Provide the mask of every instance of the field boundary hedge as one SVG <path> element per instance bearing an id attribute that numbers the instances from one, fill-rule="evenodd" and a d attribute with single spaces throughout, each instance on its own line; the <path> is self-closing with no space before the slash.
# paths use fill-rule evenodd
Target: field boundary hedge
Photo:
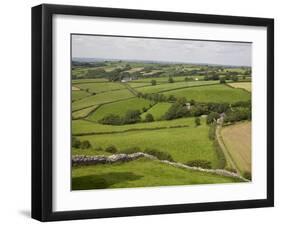
<path id="1" fill-rule="evenodd" d="M 127 129 L 119 131 L 113 131 L 97 132 L 79 133 L 73 133 L 73 136 L 80 136 L 97 135 L 114 134 L 118 133 L 122 133 L 138 131 L 146 131 L 157 130 L 168 129 L 181 128 L 190 127 L 190 125 L 179 125 L 175 126 L 170 126 L 162 127 L 144 128 L 137 128 Z M 91 122 L 90 120 L 89 122 Z"/>

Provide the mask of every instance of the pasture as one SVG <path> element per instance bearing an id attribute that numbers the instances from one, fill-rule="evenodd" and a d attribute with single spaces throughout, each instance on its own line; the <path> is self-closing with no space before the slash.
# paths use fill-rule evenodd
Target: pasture
<path id="1" fill-rule="evenodd" d="M 72 84 L 77 85 L 75 84 L 90 83 L 94 83 L 107 82 L 108 80 L 109 79 L 101 78 L 97 78 L 93 79 L 78 79 L 72 80 Z"/>
<path id="2" fill-rule="evenodd" d="M 188 100 L 192 100 L 192 99 L 198 102 L 203 102 L 208 103 L 206 102 L 221 103 L 234 103 L 240 101 L 246 101 L 251 99 L 251 94 L 246 91 L 239 89 L 234 89 L 222 84 L 217 84 L 219 85 L 202 86 L 198 87 L 193 87 L 164 92 L 163 94 L 168 95 L 173 95 L 176 97 L 184 97 Z"/>
<path id="3" fill-rule="evenodd" d="M 105 104 L 100 107 L 94 112 L 88 116 L 88 119 L 92 121 L 98 121 L 110 113 L 111 114 L 119 115 L 120 116 L 124 116 L 127 111 L 130 110 L 139 110 L 142 112 L 144 108 L 148 108 L 154 103 L 151 101 L 135 97 L 137 98 L 133 98 L 126 100 L 115 102 L 113 103 Z"/>
<path id="4" fill-rule="evenodd" d="M 102 189 L 107 188 L 128 188 L 141 187 L 164 186 L 183 185 L 190 184 L 188 185 L 202 184 L 225 183 L 230 183 L 239 182 L 238 179 L 216 175 L 215 174 L 199 172 L 183 169 L 173 167 L 160 162 L 153 161 L 144 158 L 134 161 L 121 164 L 116 163 L 109 165 L 83 166 L 74 166 L 72 169 L 72 190 Z"/>
<path id="5" fill-rule="evenodd" d="M 153 86 L 147 86 L 135 89 L 139 92 L 146 93 L 155 93 L 172 90 L 175 90 L 187 87 L 197 86 L 214 84 L 218 84 L 220 82 L 218 81 L 188 81 L 184 82 L 180 82 L 172 83 L 161 84 Z"/>
<path id="6" fill-rule="evenodd" d="M 134 96 L 131 92 L 126 89 L 121 89 L 123 90 L 118 90 L 109 92 L 105 92 L 90 96 L 74 102 L 72 104 L 72 110 L 79 110 L 93 105 L 97 105 L 105 103 L 113 102 L 115 101 L 122 100 L 134 97 Z"/>
<path id="7" fill-rule="evenodd" d="M 205 160 L 211 162 L 212 167 L 216 168 L 218 164 L 218 157 L 213 145 L 212 141 L 208 139 L 208 127 L 204 125 L 196 127 L 170 128 L 150 130 L 141 130 L 110 134 L 104 134 L 84 136 L 79 137 L 80 140 L 89 140 L 93 147 L 101 147 L 104 149 L 109 146 L 113 145 L 117 147 L 121 154 L 122 150 L 135 147 L 139 147 L 143 151 L 148 148 L 160 150 L 170 154 L 176 162 L 184 163 L 195 160 Z"/>
<path id="8" fill-rule="evenodd" d="M 88 116 L 92 111 L 98 107 L 98 105 L 93 105 L 95 106 L 91 106 L 87 108 L 84 108 L 84 109 L 72 112 L 72 117 L 73 119 L 84 118 Z"/>
<path id="9" fill-rule="evenodd" d="M 72 134 L 75 135 L 88 134 L 93 133 L 91 134 L 110 133 L 121 132 L 135 130 L 148 130 L 165 128 L 182 127 L 195 127 L 194 118 L 189 117 L 191 118 L 182 118 L 173 120 L 165 121 L 156 121 L 148 123 L 146 122 L 138 123 L 134 124 L 120 125 L 106 125 L 95 122 L 94 122 L 87 120 L 76 120 L 72 121 Z"/>
<path id="10" fill-rule="evenodd" d="M 91 94 L 85 91 L 81 90 L 73 90 L 72 95 L 72 101 L 76 101 L 84 98 L 91 95 Z"/>
<path id="11" fill-rule="evenodd" d="M 72 124 L 72 155 L 105 156 L 116 154 L 142 152 L 152 153 L 160 159 L 161 154 L 172 161 L 204 168 L 224 168 L 224 152 L 220 151 L 215 139 L 211 137 L 212 125 L 206 123 L 208 116 L 220 107 L 229 107 L 233 103 L 251 100 L 251 82 L 233 82 L 235 79 L 231 78 L 223 85 L 219 79 L 226 76 L 227 70 L 239 73 L 238 77 L 240 81 L 248 68 L 237 67 L 233 68 L 202 65 L 158 63 L 152 62 L 148 63 L 117 60 L 97 62 L 87 65 L 77 63 L 72 69 Z M 242 182 L 237 179 L 203 172 L 178 168 L 158 161 L 143 158 L 133 161 L 107 164 L 72 166 L 72 190 L 162 186 Z M 224 143 L 241 172 L 251 171 L 251 146 L 249 142 L 251 138 L 250 123 L 236 123 L 235 125 L 222 127 L 221 134 Z M 129 110 L 137 110 L 137 120 L 125 120 L 128 115 Z M 112 118 L 122 117 L 117 123 L 111 121 L 100 120 L 111 114 Z M 206 77 L 207 73 L 217 74 L 217 78 Z M 210 105 L 210 103 L 225 103 L 229 105 Z M 113 152 L 108 149 L 111 145 L 115 147 Z M 156 85 L 151 84 L 151 80 L 156 80 Z M 164 95 L 142 95 L 158 93 Z M 191 105 L 190 100 L 196 100 Z M 239 104 L 235 109 L 239 111 Z M 251 79 L 250 74 L 246 79 Z M 87 146 L 81 146 L 82 142 Z M 180 98 L 185 97 L 187 101 Z M 148 114 L 154 116 L 149 118 Z M 173 81 L 169 81 L 170 76 Z"/>
<path id="12" fill-rule="evenodd" d="M 92 82 L 94 83 L 86 83 L 76 84 L 75 86 L 80 88 L 82 90 L 86 90 L 91 93 L 98 93 L 111 91 L 116 90 L 126 89 L 125 88 L 122 84 L 118 83 L 111 82 L 107 82 L 101 83 L 103 82 L 96 83 Z"/>
<path id="13" fill-rule="evenodd" d="M 161 120 L 163 115 L 166 113 L 172 104 L 170 103 L 157 103 L 146 112 L 145 112 L 141 115 L 142 119 L 145 119 L 145 116 L 148 114 L 152 114 L 154 118 L 154 120 Z"/>

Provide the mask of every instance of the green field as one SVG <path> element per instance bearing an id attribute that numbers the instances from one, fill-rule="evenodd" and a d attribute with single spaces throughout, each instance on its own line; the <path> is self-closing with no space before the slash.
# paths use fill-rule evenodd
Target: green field
<path id="1" fill-rule="evenodd" d="M 72 100 L 74 101 L 78 101 L 76 100 L 82 99 L 86 97 L 91 95 L 91 94 L 85 91 L 81 90 L 74 90 L 76 91 L 72 91 Z"/>
<path id="2" fill-rule="evenodd" d="M 128 82 L 128 85 L 133 88 L 142 87 L 147 86 L 151 86 L 151 83 L 149 82 L 146 83 L 142 82 Z"/>
<path id="3" fill-rule="evenodd" d="M 95 79 L 80 79 L 72 80 L 72 84 L 76 84 L 91 83 L 96 83 L 107 82 L 108 80 L 109 79 L 101 78 L 97 78 Z"/>
<path id="4" fill-rule="evenodd" d="M 138 110 L 142 111 L 143 108 L 149 108 L 153 103 L 151 101 L 135 97 L 137 98 L 132 98 L 127 100 L 121 101 L 120 101 L 113 103 L 105 104 L 98 108 L 96 111 L 89 115 L 88 119 L 92 121 L 97 121 L 101 119 L 105 116 L 109 114 L 109 113 L 114 114 L 121 116 L 124 116 L 127 111 L 130 110 Z"/>
<path id="5" fill-rule="evenodd" d="M 103 164 L 90 165 L 76 164 L 72 165 L 72 190 L 79 190 L 113 188 L 125 188 L 159 186 L 185 185 L 241 182 L 240 179 L 215 174 L 208 172 L 200 172 L 194 169 L 184 169 L 158 161 L 162 159 L 203 168 L 222 169 L 230 170 L 225 159 L 225 153 L 217 140 L 219 124 L 215 124 L 222 118 L 229 116 L 229 121 L 242 116 L 244 121 L 246 115 L 250 121 L 250 107 L 251 93 L 243 90 L 251 86 L 251 67 L 238 67 L 176 63 L 148 62 L 149 63 L 119 60 L 90 62 L 86 64 L 77 62 L 72 68 L 72 156 L 104 156 L 133 153 L 141 151 L 154 156 L 158 159 L 141 158 L 137 160 L 114 163 L 103 162 Z M 238 136 L 240 132 L 236 129 L 235 144 L 243 144 L 243 137 L 252 138 L 248 129 L 243 136 Z M 225 137 L 231 139 L 234 133 L 230 131 Z M 216 118 L 208 121 L 215 112 Z M 156 80 L 156 85 L 151 84 L 151 80 Z M 164 95 L 143 95 L 158 93 Z M 246 158 L 250 165 L 252 159 Z M 173 78 L 173 82 L 169 82 L 169 78 Z M 225 103 L 220 105 L 212 103 Z M 235 147 L 232 151 L 237 152 Z"/>
<path id="6" fill-rule="evenodd" d="M 239 180 L 234 178 L 219 176 L 214 174 L 210 174 L 172 167 L 166 164 L 145 159 L 140 159 L 131 162 L 120 164 L 73 167 L 72 170 L 72 189 L 75 190 L 98 189 L 109 188 L 128 188 L 141 187 L 183 185 L 222 183 L 228 183 L 239 182 Z"/>
<path id="7" fill-rule="evenodd" d="M 114 90 L 126 89 L 125 88 L 122 84 L 119 83 L 107 82 L 104 83 L 100 82 L 98 83 L 88 83 L 76 84 L 76 87 L 78 87 L 83 90 L 88 90 L 88 92 L 93 93 L 97 93 L 106 92 Z"/>
<path id="8" fill-rule="evenodd" d="M 172 104 L 170 103 L 158 103 L 156 104 L 146 112 L 141 115 L 142 119 L 145 119 L 145 116 L 148 114 L 152 114 L 154 118 L 154 120 L 158 120 L 162 119 L 162 117 L 167 111 Z"/>
<path id="9" fill-rule="evenodd" d="M 151 80 L 156 80 L 158 84 L 159 83 L 168 83 L 169 78 L 168 76 L 165 76 L 161 77 L 157 77 L 143 78 L 136 80 L 133 82 L 140 83 L 151 83 Z M 177 76 L 173 77 L 173 79 L 175 82 L 183 82 L 185 80 L 186 76 Z M 191 77 L 194 78 L 195 80 L 195 78 L 199 79 L 199 80 L 203 78 L 202 76 L 195 76 Z"/>
<path id="10" fill-rule="evenodd" d="M 243 90 L 238 89 L 234 89 L 222 84 L 217 85 L 203 86 L 197 87 L 193 87 L 189 88 L 170 91 L 164 92 L 165 95 L 173 95 L 176 97 L 184 97 L 188 100 L 192 99 L 199 102 L 230 103 L 232 103 L 240 101 L 246 101 L 251 99 L 251 94 Z"/>
<path id="11" fill-rule="evenodd" d="M 166 128 L 175 127 L 186 126 L 184 127 L 190 126 L 195 127 L 194 118 L 189 117 L 191 118 L 183 118 L 167 121 L 158 121 L 147 123 L 146 122 L 133 124 L 121 125 L 104 125 L 99 123 L 81 119 L 72 121 L 72 131 L 73 135 L 95 133 L 108 133 L 121 132 L 131 130 L 140 130 L 149 129 Z"/>
<path id="12" fill-rule="evenodd" d="M 105 148 L 111 145 L 115 146 L 120 150 L 134 147 L 138 147 L 143 151 L 147 148 L 151 148 L 160 150 L 169 153 L 173 158 L 176 161 L 184 163 L 193 160 L 203 160 L 210 161 L 213 168 L 216 168 L 218 164 L 218 158 L 213 146 L 212 141 L 208 139 L 208 126 L 202 125 L 203 126 L 195 127 L 172 128 L 153 130 L 145 130 L 125 132 L 120 133 L 96 135 L 84 136 L 79 137 L 82 141 L 86 140 L 90 141 L 93 147 L 100 147 Z"/>
<path id="13" fill-rule="evenodd" d="M 217 84 L 220 82 L 216 81 L 189 81 L 187 82 L 179 82 L 173 83 L 161 84 L 153 86 L 149 86 L 138 88 L 136 90 L 143 93 L 156 93 L 170 90 L 183 88 L 186 87 L 198 86 L 205 85 L 213 84 Z"/>
<path id="14" fill-rule="evenodd" d="M 90 96 L 80 100 L 76 101 L 72 104 L 72 110 L 77 110 L 88 107 L 93 105 L 97 105 L 105 103 L 113 102 L 115 101 L 127 99 L 135 96 L 132 93 L 126 89 L 122 89 L 124 90 L 120 90 L 102 93 L 96 95 Z"/>
<path id="15" fill-rule="evenodd" d="M 72 118 L 75 119 L 84 118 L 88 116 L 92 111 L 98 107 L 98 105 L 96 105 L 86 108 L 72 112 Z"/>

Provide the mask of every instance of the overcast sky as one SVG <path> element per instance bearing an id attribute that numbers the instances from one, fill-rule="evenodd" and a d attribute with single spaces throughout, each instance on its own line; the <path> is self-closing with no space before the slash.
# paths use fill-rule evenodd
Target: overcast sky
<path id="1" fill-rule="evenodd" d="M 117 37 L 101 36 L 79 35 L 72 35 L 72 57 L 83 58 L 98 58 L 109 59 L 132 60 L 141 60 L 162 61 L 175 62 L 198 63 L 229 65 L 242 66 L 251 66 L 251 43 L 222 42 L 208 41 L 180 40 L 155 39 L 145 38 L 137 38 Z"/>

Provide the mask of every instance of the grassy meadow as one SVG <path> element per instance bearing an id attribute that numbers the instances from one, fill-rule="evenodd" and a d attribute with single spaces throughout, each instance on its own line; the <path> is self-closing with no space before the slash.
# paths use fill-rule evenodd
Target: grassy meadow
<path id="1" fill-rule="evenodd" d="M 117 61 L 105 61 L 90 63 L 76 62 L 72 68 L 72 156 L 108 156 L 140 152 L 147 153 L 155 158 L 151 159 L 144 157 L 134 160 L 108 164 L 72 164 L 72 190 L 161 186 L 224 183 L 242 182 L 239 178 L 220 175 L 216 173 L 215 169 L 223 169 L 234 172 L 249 179 L 251 171 L 251 148 L 248 144 L 251 134 L 249 127 L 251 119 L 251 76 L 249 67 L 211 66 L 206 65 L 154 63 Z M 221 132 L 225 146 L 231 154 L 233 160 L 239 167 L 238 171 L 229 167 L 228 160 L 224 155 L 224 151 L 217 141 L 216 132 L 218 126 L 222 127 Z M 195 169 L 178 168 L 159 160 L 184 164 Z M 213 173 L 205 171 L 199 172 L 195 167 L 212 170 Z"/>

